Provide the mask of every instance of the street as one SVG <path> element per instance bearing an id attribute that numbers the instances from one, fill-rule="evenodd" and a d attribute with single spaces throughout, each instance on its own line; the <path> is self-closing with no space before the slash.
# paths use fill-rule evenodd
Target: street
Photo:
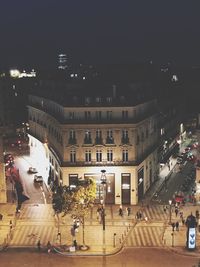
<path id="1" fill-rule="evenodd" d="M 53 266 L 62 267 L 70 266 L 77 267 L 85 267 L 83 266 L 92 267 L 133 267 L 142 267 L 146 266 L 151 267 L 155 267 L 159 266 L 166 267 L 170 267 L 174 266 L 181 267 L 188 267 L 197 266 L 198 258 L 196 258 L 189 256 L 188 257 L 176 254 L 164 249 L 147 248 L 130 248 L 122 250 L 122 252 L 116 255 L 112 256 L 102 257 L 68 257 L 55 254 L 42 253 L 31 251 L 33 252 L 23 252 L 19 250 L 14 250 L 1 253 L 0 267 L 44 267 L 42 266 L 55 267 Z"/>

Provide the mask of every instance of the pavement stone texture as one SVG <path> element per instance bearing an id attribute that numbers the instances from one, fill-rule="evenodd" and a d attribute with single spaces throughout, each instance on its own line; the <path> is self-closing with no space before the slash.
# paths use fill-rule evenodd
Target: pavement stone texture
<path id="1" fill-rule="evenodd" d="M 186 226 L 182 225 L 180 216 L 176 216 L 172 208 L 172 222 L 180 221 L 179 231 L 174 230 L 174 239 L 172 245 L 172 228 L 169 222 L 169 210 L 164 212 L 163 205 L 145 206 L 131 206 L 131 212 L 130 216 L 124 214 L 123 218 L 118 215 L 119 205 L 106 206 L 106 227 L 104 232 L 102 226 L 96 218 L 96 209 L 93 209 L 85 222 L 85 244 L 89 246 L 89 250 L 81 253 L 86 254 L 92 254 L 105 253 L 109 254 L 114 253 L 124 247 L 163 247 L 181 252 L 185 252 L 186 234 Z M 58 248 L 63 248 L 59 250 L 62 253 L 69 253 L 65 250 L 72 246 L 74 239 L 71 234 L 71 229 L 73 222 L 72 218 L 68 215 L 64 217 L 59 217 L 55 216 L 51 205 L 46 205 L 42 204 L 36 205 L 32 205 L 28 204 L 23 206 L 20 214 L 15 215 L 15 204 L 2 204 L 0 207 L 1 214 L 3 214 L 3 218 L 0 222 L 0 244 L 4 245 L 6 240 L 10 247 L 37 247 L 37 242 L 40 238 L 41 246 L 45 248 L 48 241 L 49 241 Z M 200 206 L 188 205 L 180 208 L 185 218 L 192 213 L 195 214 L 196 210 L 200 210 Z M 82 239 L 82 226 L 80 226 L 75 238 L 78 244 L 83 244 Z M 136 220 L 136 212 L 140 210 L 143 215 L 142 220 Z M 200 245 L 200 235 L 197 230 L 196 240 L 197 250 Z M 12 229 L 10 229 L 10 220 L 12 220 Z M 149 217 L 147 221 L 144 220 L 145 217 Z M 58 233 L 61 232 L 61 240 Z"/>

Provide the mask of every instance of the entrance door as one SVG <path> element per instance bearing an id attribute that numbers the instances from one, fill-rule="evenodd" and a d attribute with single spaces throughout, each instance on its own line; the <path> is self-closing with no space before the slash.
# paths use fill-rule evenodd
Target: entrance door
<path id="1" fill-rule="evenodd" d="M 122 204 L 130 204 L 130 174 L 122 174 L 121 188 L 122 200 Z"/>

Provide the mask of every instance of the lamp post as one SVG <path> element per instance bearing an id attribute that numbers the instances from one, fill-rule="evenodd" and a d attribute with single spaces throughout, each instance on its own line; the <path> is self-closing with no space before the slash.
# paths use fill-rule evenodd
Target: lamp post
<path id="1" fill-rule="evenodd" d="M 103 194 L 102 209 L 102 215 L 101 213 L 102 218 L 103 232 L 103 253 L 105 253 L 105 207 L 106 191 L 105 193 L 106 185 L 107 181 L 105 173 L 106 173 L 106 170 L 101 170 L 101 183 L 103 187 Z"/>
<path id="2" fill-rule="evenodd" d="M 172 200 L 169 200 L 169 224 L 171 224 L 172 210 Z"/>

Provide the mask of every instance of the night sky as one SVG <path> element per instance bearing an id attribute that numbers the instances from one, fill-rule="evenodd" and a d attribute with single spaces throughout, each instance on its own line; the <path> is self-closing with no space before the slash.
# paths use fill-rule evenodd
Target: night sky
<path id="1" fill-rule="evenodd" d="M 35 68 L 39 67 L 50 68 L 56 66 L 57 54 L 61 52 L 66 53 L 72 63 L 109 63 L 132 62 L 137 61 L 141 62 L 152 61 L 160 64 L 169 62 L 174 64 L 183 65 L 200 66 L 200 5 L 199 0 L 160 0 L 156 1 L 152 0 L 120 0 L 41 0 L 5 0 L 1 1 L 0 12 L 0 24 L 1 28 L 0 49 L 0 67 L 26 67 Z"/>

